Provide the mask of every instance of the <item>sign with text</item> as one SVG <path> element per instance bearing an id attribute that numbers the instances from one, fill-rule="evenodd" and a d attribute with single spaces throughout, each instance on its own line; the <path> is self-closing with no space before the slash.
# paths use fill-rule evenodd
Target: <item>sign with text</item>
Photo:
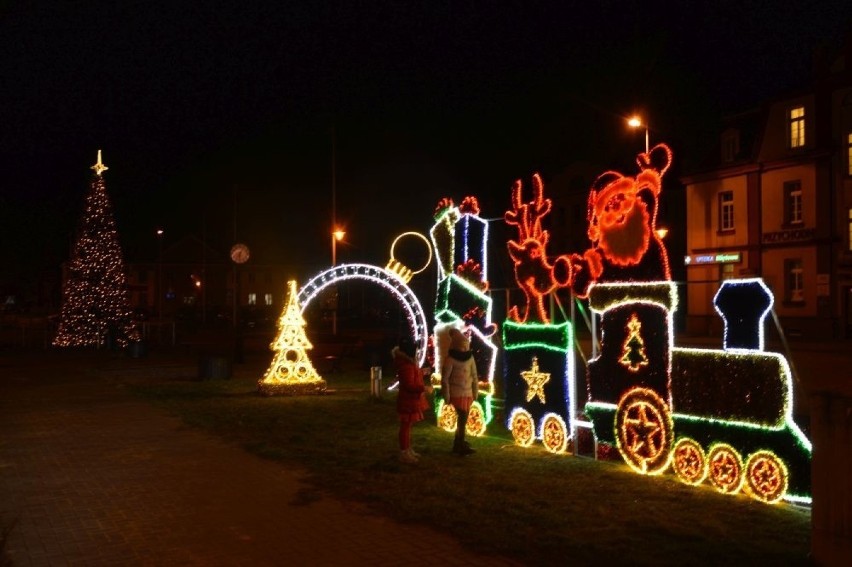
<path id="1" fill-rule="evenodd" d="M 742 261 L 741 252 L 731 252 L 725 253 L 717 252 L 713 253 L 688 255 L 684 257 L 684 264 L 688 266 L 693 265 L 701 265 L 727 263 L 738 263 Z"/>

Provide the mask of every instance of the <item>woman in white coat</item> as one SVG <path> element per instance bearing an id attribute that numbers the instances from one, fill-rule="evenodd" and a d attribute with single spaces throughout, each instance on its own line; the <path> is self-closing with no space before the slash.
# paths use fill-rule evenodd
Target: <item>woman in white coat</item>
<path id="1" fill-rule="evenodd" d="M 452 328 L 449 332 L 451 342 L 448 354 L 443 363 L 441 373 L 441 381 L 442 395 L 445 401 L 453 406 L 458 416 L 456 432 L 452 452 L 461 455 L 469 455 L 475 452 L 465 440 L 466 425 L 471 405 L 478 395 L 478 374 L 474 358 L 470 349 L 470 341 L 463 333 L 456 328 Z"/>

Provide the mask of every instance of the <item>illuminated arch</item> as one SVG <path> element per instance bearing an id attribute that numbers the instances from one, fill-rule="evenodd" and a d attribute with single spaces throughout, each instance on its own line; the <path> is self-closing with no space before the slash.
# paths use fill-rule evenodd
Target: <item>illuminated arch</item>
<path id="1" fill-rule="evenodd" d="M 341 264 L 322 272 L 310 280 L 299 290 L 298 299 L 303 313 L 311 301 L 322 291 L 327 287 L 338 282 L 353 279 L 362 280 L 378 284 L 392 293 L 406 310 L 409 325 L 413 332 L 415 342 L 419 345 L 418 364 L 422 367 L 425 360 L 428 342 L 428 335 L 426 317 L 419 301 L 410 288 L 401 280 L 399 276 L 383 268 L 377 266 L 364 264 Z"/>

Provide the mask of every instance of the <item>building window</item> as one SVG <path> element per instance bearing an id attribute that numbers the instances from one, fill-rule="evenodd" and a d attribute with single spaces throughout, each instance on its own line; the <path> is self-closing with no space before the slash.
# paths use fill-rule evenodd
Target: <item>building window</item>
<path id="1" fill-rule="evenodd" d="M 848 237 L 847 250 L 852 253 L 852 208 L 848 208 Z"/>
<path id="2" fill-rule="evenodd" d="M 847 135 L 847 146 L 846 150 L 847 160 L 847 175 L 852 176 L 852 132 Z"/>
<path id="3" fill-rule="evenodd" d="M 785 216 L 785 224 L 791 225 L 803 223 L 802 214 L 802 190 L 800 181 L 784 182 Z"/>
<path id="4" fill-rule="evenodd" d="M 728 263 L 724 263 L 720 265 L 720 280 L 724 281 L 725 280 L 733 279 L 735 277 L 734 268 L 734 264 Z"/>
<path id="5" fill-rule="evenodd" d="M 799 148 L 805 145 L 805 107 L 797 107 L 789 110 L 789 148 Z"/>
<path id="6" fill-rule="evenodd" d="M 719 231 L 734 231 L 734 206 L 733 191 L 724 191 L 719 194 Z"/>
<path id="7" fill-rule="evenodd" d="M 788 259 L 784 262 L 786 278 L 786 283 L 785 296 L 788 302 L 804 302 L 803 283 L 803 275 L 804 271 L 801 259 Z"/>
<path id="8" fill-rule="evenodd" d="M 264 296 L 264 302 L 266 306 L 272 306 L 273 304 L 273 295 L 270 293 L 266 293 Z"/>
<path id="9" fill-rule="evenodd" d="M 248 304 L 251 305 L 256 305 L 257 303 L 257 294 L 255 293 L 249 293 L 248 296 Z"/>

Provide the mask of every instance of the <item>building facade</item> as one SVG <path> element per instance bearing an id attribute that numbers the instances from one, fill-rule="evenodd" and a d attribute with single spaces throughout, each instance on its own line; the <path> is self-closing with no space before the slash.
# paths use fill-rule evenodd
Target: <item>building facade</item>
<path id="1" fill-rule="evenodd" d="M 711 303 L 722 279 L 761 276 L 776 296 L 774 308 L 786 335 L 816 338 L 852 338 L 852 79 L 852 57 L 836 59 L 820 72 L 813 88 L 771 101 L 759 110 L 730 118 L 728 127 L 721 134 L 718 164 L 703 171 L 682 178 L 686 193 L 687 332 L 698 334 L 718 334 L 722 324 Z"/>

